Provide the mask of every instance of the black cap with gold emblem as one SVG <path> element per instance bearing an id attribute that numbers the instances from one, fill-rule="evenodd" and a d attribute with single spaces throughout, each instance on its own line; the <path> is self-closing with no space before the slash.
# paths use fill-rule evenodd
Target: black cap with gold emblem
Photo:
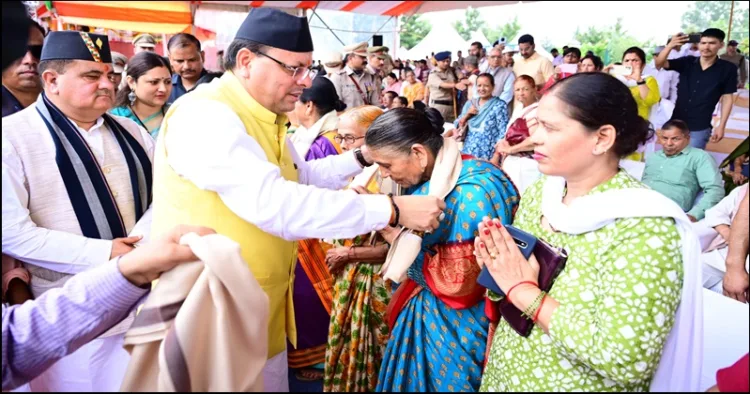
<path id="1" fill-rule="evenodd" d="M 44 42 L 43 48 L 40 61 L 51 60 L 79 60 L 92 61 L 102 63 L 112 63 L 112 57 L 107 35 L 73 31 L 56 31 L 49 33 Z"/>

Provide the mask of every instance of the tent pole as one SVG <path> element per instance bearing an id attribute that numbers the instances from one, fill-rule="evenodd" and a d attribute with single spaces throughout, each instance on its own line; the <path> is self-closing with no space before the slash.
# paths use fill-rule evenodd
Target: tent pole
<path id="1" fill-rule="evenodd" d="M 729 22 L 727 36 L 727 42 L 731 40 L 731 35 L 733 19 L 734 3 L 736 2 L 732 1 L 731 0 L 730 14 L 729 18 Z"/>
<path id="2" fill-rule="evenodd" d="M 372 38 L 386 26 L 394 17 L 395 16 L 390 16 L 388 20 L 378 29 L 374 32 L 368 41 L 372 40 Z"/>
<path id="3" fill-rule="evenodd" d="M 390 16 L 388 20 L 378 29 L 373 33 L 373 35 L 376 34 L 382 30 L 394 17 L 395 16 Z"/>
<path id="4" fill-rule="evenodd" d="M 346 45 L 326 23 L 317 13 L 314 9 L 313 11 L 313 15 L 317 16 L 317 17 L 324 25 L 334 36 L 341 44 L 342 46 L 346 46 Z"/>
<path id="5" fill-rule="evenodd" d="M 162 34 L 162 40 L 163 52 L 166 57 L 168 55 L 167 40 L 167 35 L 163 33 Z"/>
<path id="6" fill-rule="evenodd" d="M 396 31 L 397 31 L 394 36 L 394 54 L 395 54 L 399 51 L 401 47 L 400 42 L 401 20 L 399 16 L 396 20 Z"/>
<path id="7" fill-rule="evenodd" d="M 418 6 L 412 10 L 412 11 L 408 13 L 409 18 L 410 17 L 418 13 L 420 9 L 421 9 L 425 2 L 423 0 L 423 2 L 418 5 L 420 6 Z"/>

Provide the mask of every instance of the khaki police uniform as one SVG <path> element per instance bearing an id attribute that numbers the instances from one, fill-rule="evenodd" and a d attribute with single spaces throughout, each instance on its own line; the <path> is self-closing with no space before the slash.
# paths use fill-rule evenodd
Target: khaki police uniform
<path id="1" fill-rule="evenodd" d="M 364 105 L 380 105 L 380 88 L 374 75 L 366 70 L 363 70 L 358 76 L 348 65 L 345 68 L 333 74 L 330 78 L 335 87 L 340 99 L 347 105 L 347 109 L 349 109 Z"/>
<path id="2" fill-rule="evenodd" d="M 368 72 L 373 75 L 375 83 L 377 87 L 377 92 L 378 92 L 377 96 L 380 97 L 382 93 L 383 83 L 385 76 L 384 72 L 381 70 L 376 70 L 369 65 L 367 65 L 366 68 L 366 72 Z"/>
<path id="3" fill-rule="evenodd" d="M 453 122 L 456 117 L 454 110 L 454 89 L 439 88 L 441 83 L 455 83 L 458 81 L 453 69 L 450 67 L 444 71 L 440 71 L 437 67 L 430 72 L 426 86 L 429 90 L 429 106 L 438 110 L 442 115 L 447 123 Z"/>

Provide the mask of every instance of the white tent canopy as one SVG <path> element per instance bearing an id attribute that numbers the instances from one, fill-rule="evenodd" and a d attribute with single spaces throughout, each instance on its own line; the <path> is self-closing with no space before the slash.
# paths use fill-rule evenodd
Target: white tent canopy
<path id="1" fill-rule="evenodd" d="M 433 53 L 437 53 L 443 51 L 448 51 L 452 52 L 452 56 L 455 60 L 455 55 L 458 50 L 466 51 L 469 48 L 464 40 L 451 25 L 444 28 L 432 28 L 430 32 L 414 47 L 408 53 L 409 58 L 413 60 L 419 59 L 423 59 Z M 404 58 L 399 52 L 398 57 Z"/>
<path id="2" fill-rule="evenodd" d="M 491 45 L 488 38 L 479 30 L 472 32 L 470 39 L 467 42 L 466 47 L 468 48 L 474 42 L 480 42 L 484 48 L 490 45 Z"/>
<path id="3" fill-rule="evenodd" d="M 398 49 L 397 56 L 398 58 L 405 59 L 411 59 L 410 55 L 410 51 L 403 47 L 401 47 Z"/>

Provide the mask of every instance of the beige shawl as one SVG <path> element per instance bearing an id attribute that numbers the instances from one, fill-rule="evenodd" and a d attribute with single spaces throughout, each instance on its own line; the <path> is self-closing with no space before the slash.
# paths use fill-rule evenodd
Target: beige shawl
<path id="1" fill-rule="evenodd" d="M 200 261 L 180 265 L 163 274 L 125 337 L 124 346 L 132 355 L 121 390 L 131 392 L 158 391 L 263 391 L 262 372 L 267 359 L 269 306 L 267 297 L 241 257 L 239 245 L 222 235 L 200 237 L 193 233 L 184 236 L 180 243 L 189 245 Z"/>
<path id="2" fill-rule="evenodd" d="M 456 186 L 462 167 L 462 158 L 456 141 L 452 138 L 444 138 L 444 144 L 437 156 L 429 185 L 428 195 L 444 199 Z M 407 271 L 418 255 L 421 249 L 422 239 L 421 234 L 410 229 L 403 228 L 390 248 L 386 261 L 382 267 L 383 278 L 399 283 L 406 279 Z"/>

